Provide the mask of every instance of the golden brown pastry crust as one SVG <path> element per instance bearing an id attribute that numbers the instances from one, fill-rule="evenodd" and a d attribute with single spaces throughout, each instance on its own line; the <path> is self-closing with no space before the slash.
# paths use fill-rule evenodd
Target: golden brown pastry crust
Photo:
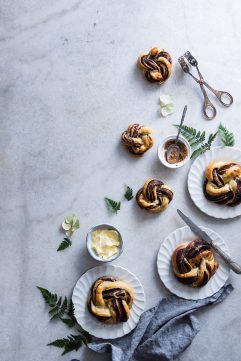
<path id="1" fill-rule="evenodd" d="M 137 192 L 136 196 L 136 200 L 139 206 L 144 209 L 151 212 L 162 212 L 167 208 L 173 197 L 173 193 L 170 187 L 169 187 L 159 180 L 153 179 L 148 179 L 145 183 L 143 187 Z"/>
<path id="2" fill-rule="evenodd" d="M 172 262 L 173 272 L 180 282 L 187 284 L 194 288 L 202 287 L 207 283 L 217 270 L 218 266 L 218 262 L 215 261 L 212 250 L 208 243 L 202 240 L 197 239 L 190 242 L 183 243 L 178 246 L 174 251 L 172 257 Z"/>
<path id="3" fill-rule="evenodd" d="M 118 280 L 112 277 L 103 276 L 96 280 L 91 289 L 90 296 L 88 302 L 88 308 L 91 314 L 92 314 L 100 321 L 106 323 L 112 323 L 125 322 L 128 320 L 130 312 L 134 299 L 134 294 L 131 288 L 124 282 Z"/>
<path id="4" fill-rule="evenodd" d="M 171 73 L 172 67 L 172 60 L 170 55 L 165 49 L 161 49 L 154 47 L 148 52 L 150 53 L 140 55 L 138 59 L 138 66 L 142 69 L 147 80 L 154 83 L 158 83 L 162 84 L 168 79 Z"/>
<path id="5" fill-rule="evenodd" d="M 218 204 L 224 205 L 233 206 L 237 205 L 241 203 L 241 167 L 239 164 L 232 162 L 226 162 L 221 161 L 210 163 L 206 169 L 205 175 L 206 179 L 203 186 L 205 196 L 207 199 Z"/>
<path id="6" fill-rule="evenodd" d="M 130 152 L 135 154 L 137 155 L 141 155 L 144 153 L 153 146 L 154 141 L 152 129 L 136 123 L 135 124 L 131 124 L 129 125 L 127 130 L 123 132 L 121 138 L 124 143 L 128 148 Z"/>

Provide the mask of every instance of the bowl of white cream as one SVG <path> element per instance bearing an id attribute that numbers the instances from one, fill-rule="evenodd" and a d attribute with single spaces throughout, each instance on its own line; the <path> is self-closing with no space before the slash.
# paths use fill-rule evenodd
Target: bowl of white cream
<path id="1" fill-rule="evenodd" d="M 123 241 L 120 233 L 114 226 L 106 224 L 102 224 L 91 228 L 87 234 L 86 241 L 87 248 L 90 255 L 96 260 L 103 262 L 109 262 L 119 257 L 122 252 L 123 248 Z"/>

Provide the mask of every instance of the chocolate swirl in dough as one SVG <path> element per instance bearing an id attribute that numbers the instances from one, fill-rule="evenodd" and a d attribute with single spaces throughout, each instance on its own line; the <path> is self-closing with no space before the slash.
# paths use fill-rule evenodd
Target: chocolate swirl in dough
<path id="1" fill-rule="evenodd" d="M 239 164 L 232 162 L 214 162 L 209 164 L 207 168 L 205 173 L 206 179 L 203 186 L 205 196 L 208 200 L 222 205 L 234 206 L 241 203 L 241 167 Z"/>
<path id="2" fill-rule="evenodd" d="M 136 196 L 136 200 L 139 206 L 144 209 L 151 212 L 161 212 L 167 208 L 173 197 L 173 193 L 170 187 L 169 187 L 159 180 L 153 179 L 148 179 L 145 183 L 143 187 L 137 192 Z"/>
<path id="3" fill-rule="evenodd" d="M 141 69 L 142 69 L 147 80 L 151 82 L 156 82 L 161 84 L 165 82 L 169 77 L 171 73 L 172 67 L 172 61 L 171 57 L 169 53 L 163 49 L 159 49 L 155 47 L 150 50 L 149 53 L 140 55 L 138 59 L 138 64 Z"/>
<path id="4" fill-rule="evenodd" d="M 197 239 L 190 242 L 180 244 L 173 253 L 172 258 L 172 264 L 174 273 L 178 280 L 184 283 L 189 285 L 194 288 L 201 287 L 205 285 L 215 273 L 218 267 L 218 263 L 214 259 L 213 253 L 208 243 L 202 240 Z"/>
<path id="5" fill-rule="evenodd" d="M 136 124 L 131 124 L 129 125 L 127 130 L 123 132 L 121 138 L 124 143 L 128 148 L 130 152 L 135 154 L 137 155 L 141 155 L 144 153 L 153 146 L 154 140 L 152 132 L 152 129 L 139 124 L 134 123 Z"/>
<path id="6" fill-rule="evenodd" d="M 118 280 L 112 277 L 103 276 L 103 277 L 98 278 L 92 286 L 88 303 L 88 308 L 91 314 L 92 314 L 100 321 L 106 323 L 112 323 L 125 322 L 128 320 L 130 312 L 134 299 L 134 294 L 131 288 L 124 282 Z"/>

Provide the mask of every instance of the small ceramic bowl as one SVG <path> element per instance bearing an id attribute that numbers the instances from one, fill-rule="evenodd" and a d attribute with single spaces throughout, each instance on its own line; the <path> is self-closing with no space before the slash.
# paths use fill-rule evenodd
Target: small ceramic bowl
<path id="1" fill-rule="evenodd" d="M 98 261 L 103 262 L 110 262 L 118 258 L 121 254 L 123 250 L 123 242 L 122 237 L 119 231 L 114 226 L 106 224 L 102 224 L 91 228 L 87 233 L 86 242 L 87 249 L 91 257 Z M 91 246 L 92 238 L 92 232 L 99 229 L 108 230 L 112 230 L 116 231 L 119 237 L 119 239 L 120 243 L 118 252 L 111 257 L 106 259 L 104 259 L 98 256 L 92 248 Z"/>
<path id="2" fill-rule="evenodd" d="M 172 163 L 168 163 L 165 157 L 166 150 L 164 148 L 167 141 L 171 140 L 175 140 L 177 135 L 175 134 L 176 135 L 171 135 L 164 138 L 161 142 L 158 147 L 158 157 L 161 163 L 165 166 L 169 168 L 175 169 L 183 166 L 190 160 L 191 152 L 191 148 L 189 143 L 184 137 L 180 136 L 179 135 L 179 140 L 183 143 L 184 143 L 187 148 L 188 152 L 188 154 L 186 158 L 183 161 L 171 164 Z"/>

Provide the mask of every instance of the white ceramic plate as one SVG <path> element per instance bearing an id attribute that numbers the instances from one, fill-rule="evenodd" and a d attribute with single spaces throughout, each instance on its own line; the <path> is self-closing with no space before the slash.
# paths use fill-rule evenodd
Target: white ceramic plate
<path id="1" fill-rule="evenodd" d="M 72 298 L 75 309 L 75 316 L 80 326 L 94 336 L 105 339 L 113 339 L 129 333 L 137 324 L 141 315 L 145 308 L 145 297 L 144 290 L 140 282 L 136 277 L 136 276 L 129 271 L 121 267 L 107 264 L 105 265 L 98 266 L 89 270 L 80 277 L 74 289 Z M 127 283 L 133 290 L 135 298 L 131 310 L 129 319 L 127 322 L 115 324 L 104 324 L 99 321 L 92 315 L 90 313 L 87 308 L 87 301 L 92 284 L 101 276 L 113 276 Z"/>
<path id="2" fill-rule="evenodd" d="M 189 172 L 188 179 L 188 187 L 190 195 L 193 201 L 199 209 L 208 215 L 220 219 L 227 219 L 236 217 L 241 215 L 241 204 L 234 207 L 230 207 L 223 205 L 219 205 L 209 201 L 205 197 L 203 191 L 203 185 L 205 178 L 204 172 L 209 163 L 213 161 L 232 161 L 241 164 L 241 150 L 237 148 L 229 147 L 218 147 L 205 152 L 205 153 L 197 158 L 192 165 Z"/>
<path id="3" fill-rule="evenodd" d="M 157 264 L 158 272 L 161 279 L 165 286 L 173 293 L 180 297 L 187 299 L 194 299 L 192 300 L 202 299 L 210 296 L 217 292 L 225 283 L 229 277 L 230 269 L 222 259 L 215 253 L 215 257 L 219 263 L 218 269 L 214 275 L 204 287 L 196 289 L 181 283 L 175 276 L 172 269 L 171 259 L 173 252 L 178 245 L 186 241 L 190 241 L 197 238 L 192 232 L 188 226 L 177 229 L 166 237 L 161 245 L 159 252 L 158 251 Z M 222 248 L 228 255 L 229 251 L 227 246 L 223 239 L 215 232 L 205 227 L 199 227 L 207 232 L 207 233 L 212 239 L 215 244 Z"/>

